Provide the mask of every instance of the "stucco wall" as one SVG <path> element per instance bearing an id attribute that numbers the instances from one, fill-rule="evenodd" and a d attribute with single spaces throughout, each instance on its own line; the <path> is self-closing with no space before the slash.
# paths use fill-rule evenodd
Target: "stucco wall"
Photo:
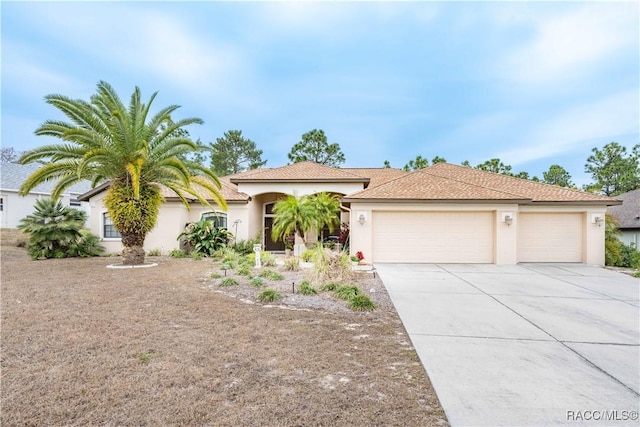
<path id="1" fill-rule="evenodd" d="M 354 193 L 363 190 L 364 187 L 362 183 L 333 183 L 330 182 L 326 183 L 238 183 L 238 191 L 247 194 L 252 197 L 258 195 L 268 193 L 280 193 L 298 196 L 308 195 L 323 192 L 339 193 L 344 195 Z"/>
<path id="2" fill-rule="evenodd" d="M 604 216 L 606 207 L 565 206 L 529 206 L 486 204 L 445 204 L 395 203 L 351 203 L 350 228 L 351 243 L 350 248 L 352 255 L 360 250 L 367 254 L 373 254 L 372 229 L 376 211 L 495 211 L 494 220 L 495 239 L 494 256 L 495 264 L 517 264 L 518 220 L 518 213 L 523 212 L 579 212 L 583 214 L 583 262 L 595 265 L 604 265 L 604 226 L 599 226 L 593 222 L 594 215 Z M 505 214 L 510 214 L 514 220 L 509 227 L 503 220 Z M 360 224 L 358 218 L 362 213 L 366 219 L 364 224 Z"/>
<path id="3" fill-rule="evenodd" d="M 32 193 L 25 196 L 20 196 L 17 192 L 2 190 L 1 193 L 3 200 L 3 209 L 0 213 L 0 227 L 5 228 L 16 228 L 19 224 L 21 219 L 34 212 L 34 205 L 37 200 L 41 198 L 49 198 L 51 194 L 42 194 Z M 59 199 L 64 206 L 70 206 L 70 200 L 78 195 L 64 194 Z M 90 216 L 89 202 L 80 202 L 80 206 L 72 206 L 73 208 L 83 210 Z M 90 224 L 88 220 L 87 226 Z"/>

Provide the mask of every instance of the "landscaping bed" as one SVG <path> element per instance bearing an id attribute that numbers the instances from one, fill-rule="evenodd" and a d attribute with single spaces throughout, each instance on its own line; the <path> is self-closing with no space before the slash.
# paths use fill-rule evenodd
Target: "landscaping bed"
<path id="1" fill-rule="evenodd" d="M 1 400 L 0 425 L 423 425 L 447 425 L 446 418 L 405 331 L 379 280 L 368 273 L 353 280 L 377 305 L 375 312 L 354 311 L 329 291 L 310 296 L 288 292 L 289 281 L 304 280 L 302 270 L 266 286 L 280 289 L 285 297 L 274 304 L 256 301 L 256 288 L 244 283 L 222 288 L 212 274 L 225 274 L 209 259 L 148 257 L 159 266 L 145 269 L 106 269 L 118 258 L 92 258 L 30 261 L 24 249 L 15 247 L 16 236 L 3 230 L 1 254 L 2 311 Z"/>

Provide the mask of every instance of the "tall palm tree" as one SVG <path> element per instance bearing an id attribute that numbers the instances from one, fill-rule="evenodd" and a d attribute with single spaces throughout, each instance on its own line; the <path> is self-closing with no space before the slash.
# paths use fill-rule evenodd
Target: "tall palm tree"
<path id="1" fill-rule="evenodd" d="M 332 234 L 335 229 L 340 223 L 340 219 L 339 215 L 340 209 L 340 205 L 339 196 L 334 194 L 330 194 L 326 192 L 321 192 L 312 196 L 312 201 L 317 218 L 316 228 L 322 232 L 326 224 Z M 320 238 L 325 238 L 322 234 Z"/>
<path id="2" fill-rule="evenodd" d="M 161 109 L 154 115 L 150 116 L 150 109 L 157 92 L 153 94 L 147 103 L 142 102 L 140 89 L 136 87 L 126 108 L 114 90 L 107 82 L 100 81 L 89 102 L 56 94 L 46 96 L 44 101 L 60 110 L 70 121 L 47 120 L 35 131 L 36 135 L 50 136 L 61 139 L 64 143 L 44 146 L 25 153 L 19 161 L 24 164 L 39 161 L 45 164 L 30 176 L 19 189 L 23 196 L 43 181 L 57 180 L 51 197 L 57 198 L 68 187 L 82 180 L 90 180 L 93 187 L 104 181 L 108 182 L 105 204 L 115 227 L 122 236 L 124 263 L 132 265 L 145 263 L 143 245 L 146 236 L 156 224 L 160 205 L 163 200 L 160 190 L 161 186 L 168 188 L 189 208 L 187 195 L 191 195 L 205 205 L 211 206 L 201 190 L 221 208 L 226 209 L 226 203 L 220 192 L 220 182 L 212 172 L 199 164 L 184 159 L 184 155 L 197 149 L 197 145 L 181 132 L 186 125 L 203 123 L 198 117 L 173 121 L 171 115 L 180 106 L 172 105 Z M 192 175 L 190 171 L 196 171 L 202 175 Z"/>

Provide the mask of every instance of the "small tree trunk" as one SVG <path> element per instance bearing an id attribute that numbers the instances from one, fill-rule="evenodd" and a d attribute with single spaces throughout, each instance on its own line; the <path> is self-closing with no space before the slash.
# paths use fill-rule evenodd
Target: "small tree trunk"
<path id="1" fill-rule="evenodd" d="M 122 233 L 123 253 L 123 265 L 142 265 L 145 261 L 145 253 L 143 246 L 145 236 L 143 235 L 126 233 Z"/>

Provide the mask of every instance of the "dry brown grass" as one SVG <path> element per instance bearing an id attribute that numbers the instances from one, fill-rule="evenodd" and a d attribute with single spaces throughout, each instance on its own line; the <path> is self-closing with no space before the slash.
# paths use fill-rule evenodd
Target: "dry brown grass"
<path id="1" fill-rule="evenodd" d="M 391 308 L 365 313 L 318 310 L 288 310 L 245 303 L 210 289 L 209 273 L 214 269 L 211 261 L 203 260 L 157 258 L 158 268 L 113 271 L 104 267 L 115 260 L 106 258 L 30 261 L 23 249 L 14 246 L 16 236 L 3 230 L 1 257 L 2 307 L 1 404 L 0 425 L 280 425 L 447 425 L 446 418 L 398 317 Z"/>

